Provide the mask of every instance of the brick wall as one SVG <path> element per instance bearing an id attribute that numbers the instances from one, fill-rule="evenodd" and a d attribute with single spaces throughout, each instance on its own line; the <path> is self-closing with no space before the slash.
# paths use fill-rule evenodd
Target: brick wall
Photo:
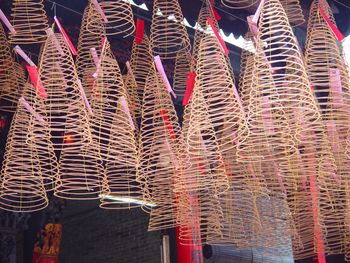
<path id="1" fill-rule="evenodd" d="M 65 209 L 62 220 L 63 226 L 63 232 L 60 257 L 60 263 L 141 263 L 160 263 L 160 232 L 147 232 L 148 215 L 140 209 L 124 210 L 106 210 L 98 208 L 98 203 L 94 201 L 77 202 L 70 201 Z"/>

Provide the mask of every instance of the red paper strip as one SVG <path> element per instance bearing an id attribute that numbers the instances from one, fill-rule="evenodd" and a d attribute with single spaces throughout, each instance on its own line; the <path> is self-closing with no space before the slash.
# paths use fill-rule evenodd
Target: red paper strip
<path id="1" fill-rule="evenodd" d="M 169 136 L 171 139 L 175 139 L 176 137 L 176 135 L 172 126 L 169 120 L 169 116 L 167 114 L 166 110 L 162 109 L 161 108 L 160 112 L 166 128 L 167 128 L 169 135 Z"/>
<path id="2" fill-rule="evenodd" d="M 43 99 L 46 99 L 48 96 L 44 87 L 43 86 L 42 82 L 40 81 L 38 72 L 36 66 L 26 65 L 26 68 L 28 72 L 30 80 L 37 91 L 38 96 Z"/>
<path id="3" fill-rule="evenodd" d="M 320 5 L 319 10 L 322 16 L 328 25 L 339 42 L 343 41 L 344 37 L 345 38 L 343 34 L 341 33 L 337 27 L 329 18 L 325 13 Z"/>
<path id="4" fill-rule="evenodd" d="M 220 21 L 221 19 L 221 17 L 217 11 L 212 5 L 211 7 L 212 11 L 214 15 L 214 17 L 216 21 Z"/>
<path id="5" fill-rule="evenodd" d="M 316 240 L 317 253 L 318 259 L 318 263 L 326 263 L 325 255 L 325 251 L 323 239 L 321 230 L 320 226 L 318 209 L 319 211 L 318 204 L 318 192 L 316 184 L 316 176 L 314 175 L 310 175 L 312 176 L 309 176 L 310 189 L 312 200 L 313 215 L 314 225 L 314 232 Z"/>
<path id="6" fill-rule="evenodd" d="M 183 225 L 176 227 L 176 236 L 177 250 L 178 262 L 185 263 L 194 263 L 203 262 L 202 241 L 200 227 L 200 220 L 199 211 L 198 196 L 195 194 L 189 193 L 187 194 L 188 200 L 188 205 L 192 214 L 191 215 L 191 222 L 189 222 L 185 225 Z M 188 233 L 186 244 L 184 245 L 180 235 L 181 231 Z M 185 192 L 181 194 L 186 194 Z"/>
<path id="7" fill-rule="evenodd" d="M 229 52 L 226 45 L 224 41 L 215 27 L 213 22 L 212 18 L 208 18 L 208 23 L 211 27 L 219 43 L 224 54 L 227 55 L 229 54 Z"/>
<path id="8" fill-rule="evenodd" d="M 182 104 L 184 106 L 186 106 L 188 103 L 193 92 L 194 87 L 195 85 L 196 73 L 192 72 L 189 72 L 187 78 L 187 83 L 185 92 L 184 97 Z"/>
<path id="9" fill-rule="evenodd" d="M 136 27 L 136 34 L 135 43 L 139 45 L 140 44 L 142 44 L 144 36 L 144 20 L 143 20 L 139 18 L 137 18 Z"/>
<path id="10" fill-rule="evenodd" d="M 261 11 L 265 2 L 265 0 L 261 0 L 257 9 L 252 19 L 252 21 L 256 24 L 257 24 L 260 16 Z"/>
<path id="11" fill-rule="evenodd" d="M 71 50 L 71 53 L 75 56 L 79 55 L 78 54 L 74 46 L 66 32 L 62 26 L 60 22 L 56 16 L 54 16 L 54 20 L 56 23 L 67 44 L 68 45 L 70 50 Z"/>

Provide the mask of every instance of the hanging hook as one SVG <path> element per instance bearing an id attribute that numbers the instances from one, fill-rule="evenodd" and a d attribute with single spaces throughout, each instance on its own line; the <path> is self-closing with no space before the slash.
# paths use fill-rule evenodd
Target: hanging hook
<path id="1" fill-rule="evenodd" d="M 52 2 L 52 5 L 51 10 L 53 10 L 54 14 L 55 17 L 56 15 L 56 11 L 57 7 L 56 2 Z"/>

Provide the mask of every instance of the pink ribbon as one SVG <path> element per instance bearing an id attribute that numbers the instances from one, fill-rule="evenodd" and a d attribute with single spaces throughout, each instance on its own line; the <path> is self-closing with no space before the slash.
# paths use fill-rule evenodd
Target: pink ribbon
<path id="1" fill-rule="evenodd" d="M 33 115 L 34 118 L 38 120 L 41 124 L 45 124 L 43 123 L 45 122 L 42 116 L 36 112 L 35 111 L 24 98 L 24 97 L 21 96 L 19 99 L 19 101 L 29 113 Z"/>
<path id="2" fill-rule="evenodd" d="M 90 52 L 94 62 L 95 66 L 97 67 L 99 63 L 99 58 L 96 50 L 93 46 L 93 48 L 90 48 Z"/>
<path id="3" fill-rule="evenodd" d="M 92 115 L 93 113 L 92 109 L 88 100 L 85 92 L 82 86 L 81 80 L 79 78 L 77 81 L 78 87 L 82 96 L 84 103 L 90 114 Z"/>
<path id="4" fill-rule="evenodd" d="M 129 61 L 128 62 L 127 60 L 126 65 L 128 72 L 131 76 L 135 83 L 136 88 L 137 86 L 137 82 L 135 80 L 135 76 L 133 72 L 132 68 Z"/>
<path id="5" fill-rule="evenodd" d="M 130 124 L 131 125 L 133 130 L 135 130 L 135 126 L 133 120 L 131 116 L 127 102 L 124 96 L 121 96 L 119 99 L 120 104 L 121 102 L 122 109 L 127 116 L 128 116 Z"/>
<path id="6" fill-rule="evenodd" d="M 265 0 L 261 0 L 257 9 L 254 15 L 253 14 L 252 22 L 256 24 L 257 24 L 260 16 L 261 11 L 263 7 Z"/>
<path id="7" fill-rule="evenodd" d="M 96 9 L 100 14 L 105 23 L 109 22 L 108 21 L 108 20 L 103 11 L 100 5 L 97 1 L 98 0 L 91 0 Z"/>
<path id="8" fill-rule="evenodd" d="M 3 22 L 7 28 L 8 28 L 11 33 L 15 34 L 16 32 L 14 28 L 10 22 L 7 18 L 6 16 L 0 8 L 0 18 Z"/>
<path id="9" fill-rule="evenodd" d="M 159 56 L 155 56 L 154 59 L 156 67 L 163 80 L 164 83 L 169 93 L 176 99 L 177 97 L 175 93 L 174 93 L 169 81 L 167 77 L 163 66 L 161 60 Z"/>
<path id="10" fill-rule="evenodd" d="M 52 37 L 52 40 L 56 48 L 62 56 L 63 55 L 64 55 L 63 49 L 62 48 L 59 43 L 59 42 L 51 28 L 47 28 L 49 29 L 46 29 L 46 32 L 48 36 Z"/>
<path id="11" fill-rule="evenodd" d="M 97 78 L 98 73 L 100 69 L 102 61 L 102 57 L 104 56 L 107 40 L 105 37 L 102 40 L 102 48 L 100 57 L 98 63 L 96 67 L 96 70 L 94 74 L 93 75 L 94 78 Z"/>
<path id="12" fill-rule="evenodd" d="M 27 63 L 28 64 L 31 66 L 35 66 L 36 68 L 36 65 L 34 63 L 21 48 L 17 45 L 16 45 L 14 49 L 16 53 L 22 57 Z"/>

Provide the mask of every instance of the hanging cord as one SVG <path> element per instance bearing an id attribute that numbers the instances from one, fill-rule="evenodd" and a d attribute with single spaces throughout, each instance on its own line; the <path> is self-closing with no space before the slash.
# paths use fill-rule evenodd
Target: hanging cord
<path id="1" fill-rule="evenodd" d="M 57 10 L 56 2 L 53 2 L 52 5 L 51 10 L 53 10 L 54 14 L 55 17 L 56 15 L 56 8 Z"/>
<path id="2" fill-rule="evenodd" d="M 335 2 L 345 7 L 350 10 L 350 6 L 347 5 L 338 1 L 339 0 L 332 0 Z"/>
<path id="3" fill-rule="evenodd" d="M 51 3 L 52 3 L 55 8 L 58 6 L 72 12 L 81 15 L 79 16 L 83 16 L 83 14 L 82 13 L 72 9 L 64 5 L 56 3 L 55 1 L 49 0 L 44 0 Z M 51 10 L 53 8 L 52 6 Z M 54 10 L 55 12 L 55 9 Z"/>

